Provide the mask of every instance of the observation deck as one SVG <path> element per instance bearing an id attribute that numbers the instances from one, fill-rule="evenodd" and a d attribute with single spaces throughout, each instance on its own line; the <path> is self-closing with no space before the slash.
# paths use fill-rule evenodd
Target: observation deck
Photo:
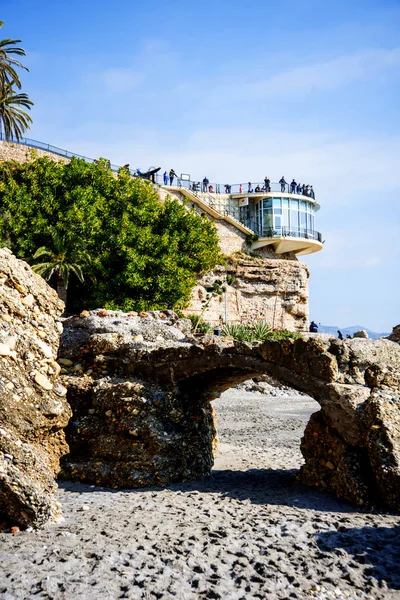
<path id="1" fill-rule="evenodd" d="M 165 190 L 171 189 L 179 191 L 189 199 L 214 218 L 224 219 L 249 236 L 255 236 L 250 247 L 257 249 L 270 245 L 278 255 L 290 252 L 300 256 L 317 252 L 323 249 L 322 234 L 315 230 L 315 214 L 320 208 L 314 197 L 303 193 L 291 193 L 289 185 L 283 190 L 281 184 L 271 183 L 268 191 L 243 191 L 248 189 L 248 184 L 237 184 L 230 186 L 210 183 L 206 192 L 203 185 L 184 179 L 178 178 L 177 185 L 163 186 Z M 261 183 L 255 183 L 255 187 L 261 187 Z M 230 189 L 230 193 L 225 192 Z"/>

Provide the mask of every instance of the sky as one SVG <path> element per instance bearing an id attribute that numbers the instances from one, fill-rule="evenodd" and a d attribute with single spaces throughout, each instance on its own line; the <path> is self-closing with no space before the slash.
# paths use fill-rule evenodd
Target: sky
<path id="1" fill-rule="evenodd" d="M 35 101 L 29 137 L 90 157 L 106 156 L 115 164 L 146 168 L 153 165 L 217 182 L 261 181 L 267 174 L 273 182 L 284 178 L 313 184 L 320 207 L 315 226 L 325 241 L 323 251 L 301 258 L 310 268 L 310 318 L 324 324 L 345 327 L 359 324 L 382 333 L 400 322 L 400 131 L 399 108 L 400 86 L 400 0 L 283 0 L 272 2 L 268 0 L 155 0 L 146 3 L 133 0 L 71 0 L 64 2 L 25 0 L 0 0 L 0 20 L 6 21 L 0 36 L 21 39 L 30 73 L 22 75 L 23 89 Z"/>

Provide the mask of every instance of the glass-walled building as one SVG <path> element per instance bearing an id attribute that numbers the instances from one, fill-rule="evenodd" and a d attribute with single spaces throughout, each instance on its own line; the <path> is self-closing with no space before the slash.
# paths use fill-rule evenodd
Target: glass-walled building
<path id="1" fill-rule="evenodd" d="M 315 214 L 320 208 L 313 198 L 295 194 L 274 192 L 269 194 L 251 194 L 238 198 L 239 206 L 238 220 L 244 225 L 258 235 L 260 239 L 255 246 L 272 245 L 281 252 L 293 250 L 302 254 L 314 252 L 322 248 L 321 234 L 315 228 Z M 296 242 L 291 243 L 289 238 L 296 238 Z M 310 243 L 306 241 L 302 244 L 300 240 L 309 240 Z"/>

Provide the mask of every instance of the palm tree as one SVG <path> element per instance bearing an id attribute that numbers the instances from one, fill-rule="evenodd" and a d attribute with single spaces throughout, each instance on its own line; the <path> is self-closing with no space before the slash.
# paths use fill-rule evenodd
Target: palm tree
<path id="1" fill-rule="evenodd" d="M 0 40 L 0 87 L 4 87 L 8 85 L 14 85 L 21 89 L 21 83 L 16 69 L 21 68 L 27 71 L 30 70 L 11 55 L 22 56 L 26 55 L 25 50 L 15 45 L 22 41 L 21 40 L 5 39 Z M 0 21 L 0 28 L 4 25 L 4 21 Z"/>
<path id="2" fill-rule="evenodd" d="M 16 69 L 21 68 L 27 71 L 29 70 L 18 60 L 13 56 L 25 56 L 25 50 L 17 45 L 21 40 L 4 39 L 0 41 L 0 139 L 3 139 L 3 129 L 5 139 L 8 140 L 14 136 L 18 141 L 26 129 L 28 129 L 33 120 L 23 108 L 30 110 L 33 103 L 25 93 L 15 92 L 14 88 L 21 89 L 21 83 Z M 0 20 L 0 28 L 3 26 L 4 22 Z"/>
<path id="3" fill-rule="evenodd" d="M 10 85 L 6 85 L 2 87 L 0 85 L 0 139 L 2 139 L 4 129 L 4 137 L 6 140 L 14 138 L 18 140 L 21 138 L 25 130 L 29 128 L 32 121 L 30 116 L 21 106 L 30 110 L 33 103 L 25 93 L 15 93 Z"/>
<path id="4" fill-rule="evenodd" d="M 81 283 L 84 281 L 83 268 L 87 266 L 91 263 L 91 259 L 88 253 L 82 249 L 76 248 L 75 242 L 68 241 L 56 232 L 52 232 L 52 248 L 40 247 L 34 254 L 33 259 L 35 260 L 41 257 L 46 257 L 48 261 L 32 265 L 32 269 L 48 281 L 55 275 L 57 276 L 56 285 L 57 292 L 61 300 L 67 305 L 67 292 L 70 275 L 71 273 L 75 275 Z"/>

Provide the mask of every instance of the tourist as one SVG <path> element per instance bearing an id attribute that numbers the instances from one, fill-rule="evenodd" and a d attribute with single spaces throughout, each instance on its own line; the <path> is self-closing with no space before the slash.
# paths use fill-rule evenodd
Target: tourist
<path id="1" fill-rule="evenodd" d="M 230 194 L 231 192 L 231 185 L 227 184 L 225 184 L 225 192 L 226 194 Z"/>
<path id="2" fill-rule="evenodd" d="M 310 191 L 310 194 L 309 194 L 313 200 L 314 198 L 315 200 L 315 195 L 312 184 L 310 187 L 309 193 Z"/>
<path id="3" fill-rule="evenodd" d="M 174 179 L 176 176 L 176 174 L 174 170 L 172 168 L 169 172 L 169 178 L 170 186 L 174 185 L 173 184 Z"/>
<path id="4" fill-rule="evenodd" d="M 254 191 L 257 193 L 261 192 L 261 189 L 259 185 L 256 186 Z"/>
<path id="5" fill-rule="evenodd" d="M 339 330 L 337 330 L 338 335 L 338 339 L 341 340 L 345 339 L 343 337 L 343 336 L 342 332 Z"/>
<path id="6" fill-rule="evenodd" d="M 309 329 L 309 331 L 313 333 L 317 333 L 318 331 L 318 326 L 316 322 L 312 321 L 311 321 Z"/>
<path id="7" fill-rule="evenodd" d="M 299 182 L 297 185 L 297 194 L 303 194 L 303 187 Z"/>
<path id="8" fill-rule="evenodd" d="M 215 192 L 214 191 L 214 189 L 212 185 L 210 184 L 208 187 L 208 191 L 211 193 Z"/>
<path id="9" fill-rule="evenodd" d="M 285 192 L 287 183 L 285 180 L 284 176 L 283 175 L 279 182 L 281 186 L 281 192 Z"/>
<path id="10" fill-rule="evenodd" d="M 251 182 L 248 182 L 248 193 L 252 193 L 253 191 L 252 187 L 250 186 L 252 186 Z"/>
<path id="11" fill-rule="evenodd" d="M 296 192 L 297 184 L 295 180 L 296 179 L 293 179 L 290 185 L 290 190 L 292 194 L 295 194 Z"/>
<path id="12" fill-rule="evenodd" d="M 168 173 L 166 170 L 163 175 L 163 177 L 164 185 L 168 185 L 169 178 Z"/>
<path id="13" fill-rule="evenodd" d="M 303 195 L 308 196 L 310 196 L 310 186 L 308 183 L 305 187 L 304 185 L 303 194 Z"/>
<path id="14" fill-rule="evenodd" d="M 243 193 L 243 187 L 241 183 L 239 186 L 239 193 Z"/>
<path id="15" fill-rule="evenodd" d="M 209 181 L 207 177 L 204 177 L 203 182 L 202 180 L 203 187 L 202 185 L 202 190 L 203 192 L 207 192 L 208 187 L 209 183 Z"/>
<path id="16" fill-rule="evenodd" d="M 346 334 L 346 339 L 352 339 L 352 336 L 350 334 Z"/>
<path id="17" fill-rule="evenodd" d="M 264 179 L 264 185 L 266 193 L 271 191 L 270 183 L 270 179 L 266 176 Z"/>

